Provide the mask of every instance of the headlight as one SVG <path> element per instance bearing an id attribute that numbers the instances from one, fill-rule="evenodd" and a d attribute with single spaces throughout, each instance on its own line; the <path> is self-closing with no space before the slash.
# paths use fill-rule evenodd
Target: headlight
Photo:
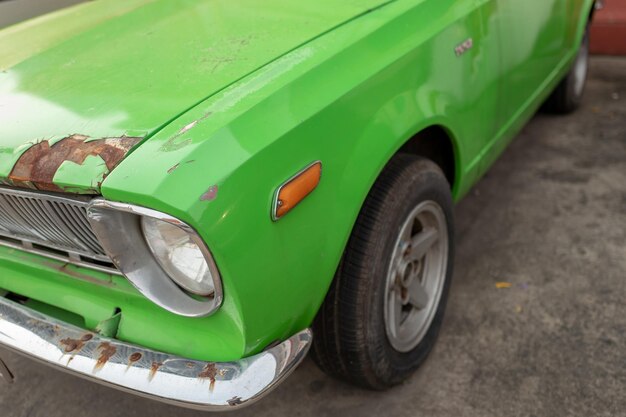
<path id="1" fill-rule="evenodd" d="M 221 278 L 217 267 L 207 246 L 194 229 L 185 223 L 169 215 L 146 208 L 123 203 L 111 202 L 97 197 L 89 203 L 88 210 L 89 221 L 102 247 L 122 274 L 146 297 L 160 306 L 176 314 L 192 317 L 202 317 L 215 312 L 221 304 L 223 297 Z"/>
<path id="2" fill-rule="evenodd" d="M 179 227 L 164 221 L 149 217 L 142 217 L 142 224 L 144 235 L 149 246 L 157 261 L 169 276 L 182 288 L 197 295 L 208 296 L 214 294 L 213 278 L 208 264 L 200 247 L 194 241 L 193 235 Z"/>

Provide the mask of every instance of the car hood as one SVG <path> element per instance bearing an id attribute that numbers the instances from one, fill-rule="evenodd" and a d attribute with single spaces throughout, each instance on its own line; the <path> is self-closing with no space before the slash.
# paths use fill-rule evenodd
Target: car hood
<path id="1" fill-rule="evenodd" d="M 384 0 L 318 0 L 311 2 L 280 0 L 98 0 L 59 11 L 0 31 L 0 183 L 44 190 L 98 193 L 101 181 L 133 148 L 191 107 L 257 69 L 316 37 L 388 1 Z"/>

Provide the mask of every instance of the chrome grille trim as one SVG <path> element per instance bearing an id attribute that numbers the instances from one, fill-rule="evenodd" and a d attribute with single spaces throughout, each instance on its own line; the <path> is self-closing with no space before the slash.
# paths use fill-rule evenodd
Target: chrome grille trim
<path id="1" fill-rule="evenodd" d="M 78 196 L 74 197 L 31 191 L 19 190 L 0 186 L 0 245 L 22 250 L 73 264 L 111 273 L 120 274 L 102 248 L 88 221 L 87 208 L 91 198 Z"/>

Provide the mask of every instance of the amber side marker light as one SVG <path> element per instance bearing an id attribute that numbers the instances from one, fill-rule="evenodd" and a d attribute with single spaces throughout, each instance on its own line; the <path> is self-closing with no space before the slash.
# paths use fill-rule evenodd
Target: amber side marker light
<path id="1" fill-rule="evenodd" d="M 322 165 L 320 161 L 316 161 L 305 168 L 288 180 L 276 190 L 272 212 L 272 219 L 275 221 L 281 218 L 291 210 L 317 187 L 321 179 Z"/>

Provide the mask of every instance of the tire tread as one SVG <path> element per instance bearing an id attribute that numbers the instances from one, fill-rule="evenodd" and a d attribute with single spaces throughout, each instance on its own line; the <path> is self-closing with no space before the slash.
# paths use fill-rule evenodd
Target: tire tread
<path id="1" fill-rule="evenodd" d="M 366 279 L 369 271 L 373 270 L 374 258 L 368 255 L 380 249 L 381 237 L 385 232 L 385 213 L 389 211 L 390 199 L 399 198 L 394 192 L 401 188 L 401 184 L 415 180 L 416 174 L 425 175 L 450 190 L 442 170 L 432 161 L 407 154 L 397 154 L 388 164 L 373 186 L 360 212 L 331 287 L 314 323 L 314 341 L 312 349 L 312 357 L 321 369 L 328 374 L 361 386 L 374 389 L 384 389 L 399 382 L 403 379 L 389 375 L 382 382 L 380 375 L 385 369 L 377 369 L 365 346 L 376 336 L 368 334 L 369 329 L 362 313 L 368 310 L 367 302 L 371 284 Z"/>

